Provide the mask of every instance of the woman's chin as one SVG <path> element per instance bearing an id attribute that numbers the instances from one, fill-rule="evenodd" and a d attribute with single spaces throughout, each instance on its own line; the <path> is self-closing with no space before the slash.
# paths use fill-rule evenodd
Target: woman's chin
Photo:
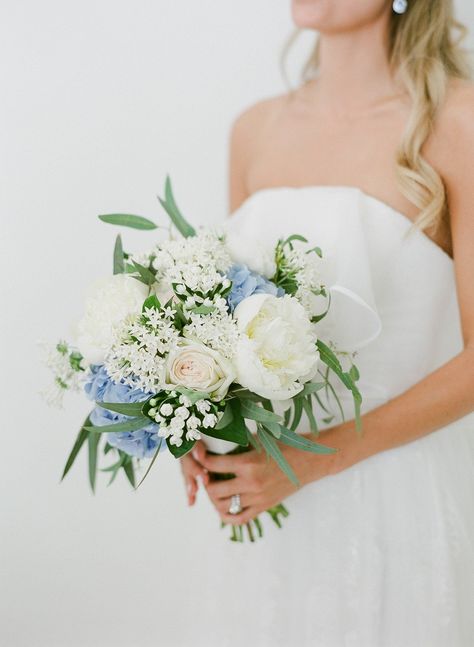
<path id="1" fill-rule="evenodd" d="M 330 14 L 330 6 L 327 0 L 293 0 L 292 5 L 292 18 L 295 26 L 301 29 L 308 29 L 321 30 L 327 22 Z"/>

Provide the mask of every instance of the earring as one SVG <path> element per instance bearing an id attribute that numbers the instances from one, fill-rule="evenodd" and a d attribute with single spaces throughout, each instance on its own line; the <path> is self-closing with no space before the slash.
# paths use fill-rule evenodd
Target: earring
<path id="1" fill-rule="evenodd" d="M 402 14 L 405 13 L 408 7 L 408 0 L 393 0 L 393 2 L 392 7 L 394 12 L 398 14 Z"/>

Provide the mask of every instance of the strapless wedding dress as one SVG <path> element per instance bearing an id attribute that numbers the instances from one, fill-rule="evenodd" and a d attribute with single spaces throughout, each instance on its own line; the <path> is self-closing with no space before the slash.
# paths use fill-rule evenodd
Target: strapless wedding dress
<path id="1" fill-rule="evenodd" d="M 266 523 L 264 539 L 255 544 L 232 544 L 219 531 L 206 536 L 206 545 L 199 550 L 194 577 L 200 580 L 199 600 L 194 600 L 196 618 L 190 621 L 188 645 L 266 647 L 467 647 L 474 644 L 474 416 L 470 415 L 421 439 L 372 457 L 341 473 L 306 486 L 286 500 L 290 513 L 282 531 Z M 462 341 L 452 259 L 423 233 L 412 229 L 408 218 L 377 199 L 351 187 L 314 186 L 301 188 L 273 188 L 257 191 L 233 214 L 230 224 L 251 237 L 274 240 L 297 232 L 322 248 L 332 267 L 335 282 L 352 297 L 347 300 L 350 330 L 356 331 L 357 362 L 365 412 L 400 394 L 461 351 Z M 342 398 L 347 417 L 353 417 L 350 398 Z"/>

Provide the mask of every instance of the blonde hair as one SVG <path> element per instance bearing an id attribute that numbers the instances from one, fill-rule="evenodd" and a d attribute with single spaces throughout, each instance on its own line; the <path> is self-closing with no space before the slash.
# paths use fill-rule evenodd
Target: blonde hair
<path id="1" fill-rule="evenodd" d="M 403 15 L 392 14 L 389 27 L 388 50 L 389 62 L 409 93 L 412 103 L 412 110 L 396 156 L 397 179 L 401 192 L 421 210 L 415 221 L 417 227 L 428 230 L 434 234 L 442 222 L 448 218 L 448 210 L 446 192 L 441 177 L 422 155 L 421 150 L 423 145 L 433 128 L 437 111 L 444 99 L 449 79 L 467 79 L 471 77 L 471 70 L 467 53 L 459 46 L 467 31 L 464 25 L 455 20 L 452 0 L 412 0 Z M 315 76 L 319 66 L 319 44 L 318 39 L 302 70 L 301 80 L 305 81 Z M 283 60 L 300 31 L 296 30 L 289 40 L 283 54 Z"/>

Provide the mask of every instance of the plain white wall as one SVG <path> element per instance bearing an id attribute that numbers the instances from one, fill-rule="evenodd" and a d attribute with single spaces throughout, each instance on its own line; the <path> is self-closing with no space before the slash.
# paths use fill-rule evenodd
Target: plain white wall
<path id="1" fill-rule="evenodd" d="M 81 310 L 82 295 L 93 279 L 110 271 L 114 230 L 95 219 L 98 213 L 122 210 L 164 219 L 156 198 L 169 171 L 182 209 L 195 222 L 217 221 L 227 213 L 227 146 L 229 126 L 238 112 L 258 99 L 284 90 L 277 59 L 291 26 L 288 0 L 199 0 L 85 0 L 67 3 L 63 0 L 2 0 L 0 21 L 1 63 L 1 302 L 1 480 L 2 484 L 0 642 L 1 647 L 86 647 L 175 645 L 171 622 L 157 624 L 158 608 L 172 609 L 192 575 L 196 551 L 180 550 L 182 575 L 177 575 L 173 558 L 184 536 L 202 544 L 219 532 L 216 517 L 207 502 L 190 511 L 186 508 L 178 466 L 170 456 L 163 456 L 138 494 L 131 491 L 121 477 L 109 490 L 101 479 L 95 498 L 89 493 L 84 455 L 59 487 L 58 478 L 78 427 L 88 408 L 82 397 L 70 397 L 63 412 L 47 409 L 36 393 L 48 381 L 35 341 L 67 337 Z M 126 248 L 148 246 L 151 234 L 123 231 Z M 460 3 L 460 17 L 474 27 L 474 5 L 468 0 Z"/>

